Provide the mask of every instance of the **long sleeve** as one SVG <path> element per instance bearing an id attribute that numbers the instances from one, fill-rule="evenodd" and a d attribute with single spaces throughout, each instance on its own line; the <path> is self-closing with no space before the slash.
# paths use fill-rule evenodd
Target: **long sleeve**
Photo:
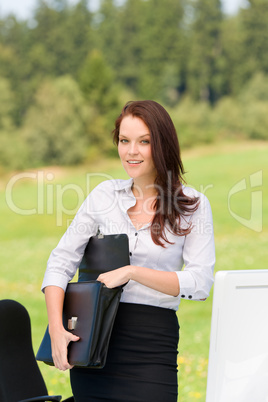
<path id="1" fill-rule="evenodd" d="M 56 248 L 52 251 L 47 263 L 47 267 L 42 285 L 42 291 L 47 286 L 51 285 L 58 286 L 65 290 L 69 281 L 73 278 L 82 259 L 84 251 L 90 237 L 96 234 L 98 228 L 93 213 L 92 215 L 90 205 L 93 197 L 89 195 L 80 208 L 71 224 L 61 239 Z"/>
<path id="2" fill-rule="evenodd" d="M 211 208 L 208 199 L 202 194 L 200 194 L 200 204 L 198 209 L 193 215 L 191 220 L 192 226 L 191 232 L 186 236 L 182 255 L 185 266 L 183 270 L 175 273 L 177 273 L 180 285 L 180 296 L 187 299 L 198 300 L 207 298 L 214 280 L 213 277 L 213 273 L 215 262 L 215 251 L 213 227 L 212 214 Z"/>

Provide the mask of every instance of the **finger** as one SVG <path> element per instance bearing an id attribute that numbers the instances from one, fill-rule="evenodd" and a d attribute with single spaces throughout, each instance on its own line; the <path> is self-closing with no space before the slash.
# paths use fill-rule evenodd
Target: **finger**
<path id="1" fill-rule="evenodd" d="M 61 353 L 61 354 L 57 356 L 56 355 L 54 359 L 53 357 L 55 367 L 62 371 L 65 371 L 72 368 L 73 366 L 69 364 L 67 357 L 67 352 L 65 357 L 65 353 Z"/>
<path id="2" fill-rule="evenodd" d="M 65 347 L 61 346 L 59 350 L 58 347 L 53 354 L 53 358 L 54 366 L 58 369 L 62 371 L 65 371 L 69 369 L 73 368 L 73 366 L 69 364 L 67 354 L 68 354 L 68 350 L 67 349 L 70 342 L 75 342 L 79 341 L 80 338 L 77 336 L 68 332 L 67 332 Z"/>
<path id="3" fill-rule="evenodd" d="M 71 341 L 74 342 L 78 341 L 80 338 L 80 337 L 73 333 L 68 332 L 69 335 L 67 341 L 67 347 L 68 345 Z"/>
<path id="4" fill-rule="evenodd" d="M 97 279 L 97 281 L 103 282 L 104 280 L 104 275 L 102 274 L 100 274 Z"/>
<path id="5" fill-rule="evenodd" d="M 67 348 L 70 342 L 76 342 L 80 340 L 80 337 L 77 336 L 73 334 L 69 334 L 69 336 L 67 340 L 67 345 L 65 350 L 60 353 L 60 357 L 56 360 L 55 367 L 62 371 L 65 371 L 69 369 L 72 369 L 74 366 L 69 363 L 67 358 L 68 350 Z M 65 352 L 66 350 L 66 354 Z M 56 365 L 57 363 L 57 367 Z"/>
<path id="6" fill-rule="evenodd" d="M 66 371 L 67 369 L 71 368 L 71 366 L 68 362 L 66 356 L 66 359 L 61 356 L 57 357 L 56 355 L 55 357 L 53 357 L 54 364 L 56 368 L 62 371 Z"/>

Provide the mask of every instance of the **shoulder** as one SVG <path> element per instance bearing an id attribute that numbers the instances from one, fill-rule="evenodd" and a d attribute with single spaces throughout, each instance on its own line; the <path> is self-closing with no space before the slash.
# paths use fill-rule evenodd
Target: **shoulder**
<path id="1" fill-rule="evenodd" d="M 124 187 L 126 180 L 113 179 L 111 180 L 105 180 L 98 184 L 92 189 L 89 188 L 89 193 L 84 202 L 81 208 L 93 213 L 103 211 L 101 212 L 107 211 L 111 211 L 117 205 L 118 201 L 118 195 L 120 188 Z"/>
<path id="2" fill-rule="evenodd" d="M 194 197 L 200 197 L 201 193 L 192 187 L 182 185 L 182 189 L 184 194 L 189 197 L 193 198 Z"/>
<path id="3" fill-rule="evenodd" d="M 195 188 L 187 186 L 182 186 L 183 192 L 187 197 L 194 198 L 199 198 L 200 202 L 208 202 L 208 198 L 205 195 L 205 194 L 198 191 Z"/>
<path id="4" fill-rule="evenodd" d="M 198 198 L 199 202 L 199 205 L 197 211 L 199 212 L 207 210 L 210 211 L 211 207 L 210 208 L 210 203 L 208 199 L 205 194 L 202 193 L 191 187 L 185 186 L 183 186 L 183 192 L 187 197 L 194 198 Z"/>

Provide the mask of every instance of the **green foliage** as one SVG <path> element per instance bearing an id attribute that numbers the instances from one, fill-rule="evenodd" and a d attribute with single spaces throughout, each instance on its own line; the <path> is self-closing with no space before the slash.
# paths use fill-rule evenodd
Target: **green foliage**
<path id="1" fill-rule="evenodd" d="M 0 130 L 5 129 L 10 129 L 12 126 L 12 112 L 14 105 L 14 96 L 11 90 L 10 85 L 7 79 L 4 79 L 0 77 Z"/>
<path id="2" fill-rule="evenodd" d="M 222 52 L 222 23 L 223 17 L 220 0 L 198 0 L 195 2 L 194 19 L 190 39 L 190 51 L 188 67 L 189 69 L 189 75 L 188 84 L 190 93 L 198 100 L 214 102 L 224 93 L 224 86 L 223 73 L 226 61 L 224 59 Z"/>
<path id="3" fill-rule="evenodd" d="M 222 34 L 221 38 L 222 42 L 222 52 L 225 62 L 225 67 L 222 72 L 224 81 L 224 92 L 227 96 L 236 95 L 240 92 L 247 79 L 247 74 L 246 70 L 247 68 L 248 60 L 244 60 L 246 50 L 244 46 L 244 31 L 242 22 L 240 16 L 231 18 L 225 19 L 222 25 Z"/>
<path id="4" fill-rule="evenodd" d="M 72 78 L 66 76 L 53 80 L 44 82 L 40 87 L 36 95 L 34 105 L 30 108 L 26 117 L 25 123 L 22 134 L 28 146 L 31 160 L 33 164 L 74 164 L 79 163 L 85 158 L 85 147 L 86 143 L 85 128 L 86 117 L 87 110 L 77 85 Z"/>
<path id="5" fill-rule="evenodd" d="M 19 170 L 24 169 L 28 165 L 29 157 L 28 150 L 25 143 L 21 138 L 18 132 L 16 131 L 0 130 L 0 164 L 4 169 L 5 171 L 10 170 Z"/>
<path id="6" fill-rule="evenodd" d="M 18 21 L 13 15 L 0 20 L 0 107 L 0 139 L 2 146 L 0 164 L 10 168 L 53 163 L 58 164 L 76 163 L 90 159 L 100 152 L 107 156 L 115 153 L 110 134 L 113 128 L 114 121 L 127 101 L 135 99 L 154 99 L 170 109 L 174 116 L 182 144 L 188 147 L 196 143 L 216 141 L 222 138 L 244 138 L 267 139 L 267 119 L 265 110 L 267 106 L 268 48 L 268 9 L 266 0 L 249 0 L 247 6 L 235 16 L 227 16 L 222 13 L 220 0 L 101 0 L 99 9 L 90 12 L 87 0 L 80 0 L 74 4 L 66 0 L 36 1 L 33 17 L 27 21 Z M 67 76 L 73 81 L 74 98 L 58 88 L 57 80 Z M 75 99 L 80 99 L 81 112 L 77 112 Z M 19 152 L 14 150 L 13 139 L 18 145 Z"/>
<path id="7" fill-rule="evenodd" d="M 248 83 L 237 97 L 224 97 L 212 108 L 208 102 L 195 102 L 189 97 L 185 97 L 177 106 L 170 109 L 170 113 L 176 127 L 179 139 L 182 147 L 192 147 L 198 144 L 203 143 L 218 142 L 224 139 L 247 139 L 245 138 L 264 140 L 268 140 L 268 102 L 267 98 L 268 88 L 268 76 L 261 74 L 257 74 Z"/>
<path id="8" fill-rule="evenodd" d="M 180 143 L 182 148 L 195 146 L 201 143 L 209 143 L 213 141 L 215 133 L 213 133 L 213 129 L 211 121 L 212 114 L 210 106 L 207 102 L 195 102 L 188 97 L 183 100 L 176 108 L 170 110 L 170 114 L 172 118 L 177 131 Z"/>
<path id="9" fill-rule="evenodd" d="M 253 79 L 249 80 L 240 93 L 239 98 L 244 104 L 250 104 L 256 101 L 268 102 L 268 75 L 264 75 L 263 73 L 259 72 L 258 72 L 251 78 Z"/>
<path id="10" fill-rule="evenodd" d="M 81 69 L 79 76 L 79 83 L 83 94 L 88 104 L 92 107 L 92 112 L 90 120 L 88 120 L 88 125 L 87 130 L 92 140 L 91 143 L 92 146 L 100 146 L 102 151 L 107 154 L 113 148 L 111 137 L 107 134 L 111 133 L 114 123 L 115 118 L 120 111 L 122 106 L 119 101 L 120 86 L 115 81 L 114 73 L 111 68 L 107 65 L 101 52 L 97 50 L 93 50 L 87 57 L 84 64 Z"/>
<path id="11" fill-rule="evenodd" d="M 12 116 L 13 118 L 14 106 L 14 95 L 12 91 L 8 80 L 0 77 L 0 165 L 4 167 L 5 170 L 14 169 L 21 169 L 25 166 L 27 158 L 27 151 L 26 147 L 24 143 L 19 136 L 14 126 Z"/>
<path id="12" fill-rule="evenodd" d="M 248 136 L 249 138 L 256 139 L 268 140 L 268 133 L 267 129 L 268 125 L 268 115 L 267 110 L 268 106 L 268 102 L 257 101 L 250 105 L 246 105 L 244 109 L 244 116 L 243 127 L 244 131 Z"/>
<path id="13" fill-rule="evenodd" d="M 167 85 L 167 78 L 172 77 L 174 91 L 178 91 L 181 81 L 183 53 L 184 47 L 183 31 L 181 27 L 183 16 L 183 11 L 182 4 L 173 0 L 168 0 L 164 2 L 158 0 L 138 1 L 127 1 L 122 12 L 121 23 L 123 27 L 123 35 L 128 44 L 121 67 L 122 75 L 127 82 L 133 82 L 133 87 L 139 97 L 143 98 L 157 98 L 163 95 L 168 101 L 169 97 L 169 89 L 171 82 Z M 128 60 L 127 64 L 125 61 L 126 56 Z"/>
<path id="14" fill-rule="evenodd" d="M 217 139 L 224 139 L 228 138 L 232 139 L 236 138 L 247 137 L 243 130 L 242 122 L 243 118 L 243 114 L 241 106 L 237 99 L 229 97 L 225 97 L 219 101 L 214 109 L 212 118 L 212 122 L 214 129 L 214 133 Z"/>
<path id="15" fill-rule="evenodd" d="M 268 138 L 268 112 L 267 114 L 268 106 L 268 75 L 265 76 L 263 73 L 258 73 L 254 75 L 241 92 L 239 98 L 242 106 L 243 114 L 243 121 L 241 118 L 242 129 L 246 134 L 249 138 L 267 140 Z"/>
<path id="16" fill-rule="evenodd" d="M 67 1 L 59 0 L 49 3 L 41 0 L 38 0 L 38 4 L 36 10 L 34 18 L 36 22 L 36 26 L 30 30 L 28 34 L 30 43 L 37 44 L 42 43 L 48 60 L 50 65 L 50 74 L 55 76 L 69 74 L 76 76 L 81 64 L 90 50 L 91 44 L 93 40 L 92 36 L 91 21 L 91 14 L 86 6 L 85 1 L 80 1 L 75 7 L 71 8 Z"/>
<path id="17" fill-rule="evenodd" d="M 268 32 L 267 28 L 268 24 L 268 5 L 266 0 L 248 0 L 249 7 L 241 11 L 241 19 L 243 24 L 244 34 L 244 47 L 246 52 L 244 61 L 246 62 L 248 73 L 250 77 L 257 71 L 262 71 L 268 74 Z"/>
<path id="18" fill-rule="evenodd" d="M 94 106 L 99 109 L 100 113 L 104 114 L 109 112 L 117 103 L 116 88 L 114 82 L 115 77 L 112 70 L 107 64 L 104 59 L 100 51 L 96 50 L 89 54 L 82 68 L 79 76 L 79 80 L 80 86 L 87 100 Z"/>

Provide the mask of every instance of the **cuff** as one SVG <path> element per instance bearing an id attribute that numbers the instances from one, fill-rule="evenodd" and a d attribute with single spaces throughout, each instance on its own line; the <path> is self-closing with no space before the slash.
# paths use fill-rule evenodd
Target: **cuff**
<path id="1" fill-rule="evenodd" d="M 190 272 L 186 271 L 176 271 L 176 273 L 178 277 L 180 288 L 180 297 L 184 299 L 190 299 L 188 300 L 194 299 L 194 297 L 196 286 L 195 281 Z"/>
<path id="2" fill-rule="evenodd" d="M 44 292 L 45 287 L 50 286 L 57 286 L 61 288 L 62 288 L 65 292 L 69 281 L 68 280 L 65 276 L 59 273 L 55 272 L 50 272 L 48 277 L 45 275 L 41 288 L 42 292 Z"/>

